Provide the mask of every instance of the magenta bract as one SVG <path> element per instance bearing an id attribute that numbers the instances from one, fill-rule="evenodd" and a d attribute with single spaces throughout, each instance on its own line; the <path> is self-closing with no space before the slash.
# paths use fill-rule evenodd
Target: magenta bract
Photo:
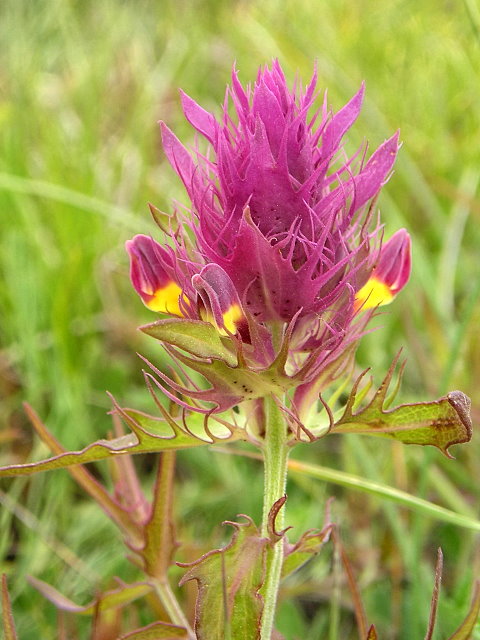
<path id="1" fill-rule="evenodd" d="M 342 139 L 359 114 L 363 97 L 363 86 L 347 105 L 333 116 L 325 105 L 312 115 L 308 114 L 315 98 L 316 74 L 305 91 L 289 90 L 278 61 L 261 70 L 253 89 L 243 89 L 234 70 L 231 87 L 227 90 L 223 119 L 218 121 L 183 93 L 182 100 L 186 118 L 210 144 L 209 154 L 202 154 L 198 149 L 191 155 L 166 126 L 161 126 L 166 155 L 184 183 L 192 203 L 193 227 L 203 259 L 221 266 L 230 277 L 246 310 L 260 321 L 290 321 L 299 310 L 303 313 L 320 313 L 331 307 L 349 285 L 356 291 L 362 283 L 363 272 L 358 268 L 369 240 L 355 216 L 372 197 L 376 195 L 390 174 L 398 148 L 398 133 L 389 139 L 366 162 L 359 156 L 349 159 L 343 158 Z M 228 113 L 229 102 L 234 107 L 235 119 Z"/>
<path id="2" fill-rule="evenodd" d="M 364 94 L 364 85 L 338 113 L 331 113 L 324 98 L 321 107 L 315 110 L 317 73 L 304 90 L 298 83 L 290 90 L 278 61 L 261 69 L 253 87 L 243 88 L 234 69 L 231 86 L 227 88 L 222 116 L 219 120 L 182 92 L 183 113 L 199 135 L 196 147 L 189 152 L 165 124 L 161 125 L 165 154 L 184 184 L 191 204 L 178 211 L 167 249 L 142 235 L 127 243 L 132 262 L 132 282 L 148 306 L 190 319 L 211 322 L 225 338 L 235 338 L 234 345 L 244 344 L 241 361 L 256 370 L 267 367 L 279 351 L 278 335 L 287 335 L 291 357 L 286 369 L 300 384 L 314 380 L 358 341 L 372 312 L 362 315 L 358 295 L 369 280 L 377 262 L 376 273 L 395 281 L 396 293 L 408 279 L 410 250 L 406 232 L 400 231 L 381 250 L 380 226 L 371 227 L 372 217 L 370 204 L 390 176 L 399 146 L 397 132 L 369 156 L 363 147 L 349 158 L 343 147 L 343 137 L 359 116 Z M 172 306 L 172 296 L 177 298 L 177 307 Z"/>

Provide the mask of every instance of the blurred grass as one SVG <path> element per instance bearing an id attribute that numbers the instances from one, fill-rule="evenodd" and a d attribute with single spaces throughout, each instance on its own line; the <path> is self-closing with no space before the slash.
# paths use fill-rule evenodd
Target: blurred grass
<path id="1" fill-rule="evenodd" d="M 30 401 L 64 445 L 77 448 L 109 432 L 107 388 L 128 405 L 147 406 L 136 351 L 158 358 L 158 350 L 134 330 L 150 317 L 130 289 L 123 244 L 133 233 L 153 231 L 145 205 L 149 200 L 168 211 L 173 198 L 183 199 L 181 187 L 161 154 L 156 121 L 162 118 L 188 142 L 192 134 L 181 118 L 177 89 L 181 86 L 208 109 L 218 111 L 234 59 L 244 82 L 254 78 L 258 66 L 278 56 L 292 82 L 296 71 L 306 81 L 316 58 L 321 85 L 328 87 L 331 104 L 338 109 L 366 79 L 367 103 L 353 133 L 352 146 L 367 137 L 373 147 L 399 127 L 404 144 L 394 174 L 379 202 L 388 234 L 405 225 L 414 238 L 414 273 L 410 285 L 380 322 L 382 328 L 365 339 L 359 353 L 359 366 L 372 365 L 378 381 L 401 345 L 409 359 L 401 398 L 419 400 L 459 387 L 472 397 L 474 418 L 478 424 L 480 401 L 480 273 L 479 268 L 480 222 L 480 21 L 477 1 L 395 0 L 383 4 L 365 0 L 312 3 L 307 0 L 173 1 L 16 0 L 0 4 L 0 236 L 0 412 L 3 461 L 45 454 L 33 440 L 20 408 L 22 400 Z M 406 511 L 373 497 L 291 478 L 289 520 L 297 530 L 322 524 L 324 499 L 332 493 L 338 497 L 335 510 L 364 592 L 369 619 L 378 621 L 381 637 L 406 639 L 424 637 L 436 546 L 444 546 L 446 567 L 439 628 L 445 636 L 454 629 L 468 603 L 468 585 L 479 566 L 478 541 L 475 535 Z M 101 514 L 86 502 L 63 471 L 30 482 L 16 481 L 5 486 L 9 495 L 43 523 L 41 529 L 10 514 L 12 503 L 4 504 L 0 522 L 0 549 L 10 581 L 21 639 L 54 637 L 55 613 L 24 581 L 29 572 L 86 601 L 112 574 L 127 579 L 135 573 L 121 560 L 121 543 Z M 457 461 L 443 460 L 439 454 L 349 438 L 327 440 L 300 452 L 307 459 L 397 487 L 448 506 L 467 504 L 479 515 L 477 435 L 472 444 L 457 450 Z M 231 461 L 207 451 L 179 455 L 179 514 L 184 539 L 225 535 L 216 525 L 242 511 L 258 516 L 262 473 L 253 461 Z M 328 632 L 329 583 L 315 582 L 325 574 L 329 559 L 321 559 L 300 576 L 315 584 L 319 598 L 313 604 L 291 586 L 300 599 L 280 612 L 280 624 L 286 637 L 324 638 Z M 86 566 L 73 559 L 70 566 L 52 552 L 51 540 L 61 540 Z M 338 638 L 352 638 L 350 613 L 343 608 Z M 248 475 L 250 491 L 238 491 Z M 140 462 L 147 474 L 150 462 Z"/>

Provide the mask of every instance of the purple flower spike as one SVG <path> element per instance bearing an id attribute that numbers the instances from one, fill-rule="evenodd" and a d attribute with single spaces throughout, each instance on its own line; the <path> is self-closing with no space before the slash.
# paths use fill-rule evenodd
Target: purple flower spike
<path id="1" fill-rule="evenodd" d="M 267 67 L 260 71 L 254 87 L 245 89 L 240 85 L 235 69 L 232 76 L 232 87 L 227 90 L 223 119 L 219 121 L 183 93 L 182 102 L 186 118 L 212 147 L 207 157 L 198 151 L 190 154 L 166 126 L 161 125 L 166 156 L 184 183 L 192 202 L 193 228 L 200 251 L 206 261 L 218 264 L 230 277 L 244 306 L 259 322 L 290 321 L 298 312 L 319 314 L 339 300 L 347 285 L 358 289 L 358 262 L 368 240 L 357 218 L 364 205 L 377 194 L 391 172 L 398 148 L 398 134 L 384 143 L 364 165 L 360 156 L 343 160 L 342 138 L 358 117 L 364 94 L 364 87 L 334 116 L 325 107 L 311 116 L 307 115 L 315 98 L 316 74 L 305 90 L 289 91 L 279 63 L 274 61 L 271 70 Z M 227 111 L 231 102 L 237 117 L 233 119 Z"/>
<path id="2" fill-rule="evenodd" d="M 409 279 L 411 271 L 411 239 L 406 229 L 399 229 L 382 247 L 377 265 L 373 270 L 369 280 L 357 293 L 355 303 L 356 308 L 368 309 L 390 303 L 393 299 L 405 286 Z"/>
<path id="3" fill-rule="evenodd" d="M 305 89 L 298 84 L 290 90 L 278 60 L 260 70 L 253 86 L 242 87 L 234 68 L 220 119 L 215 117 L 182 92 L 181 97 L 185 117 L 198 133 L 198 145 L 189 151 L 165 124 L 160 125 L 165 155 L 184 184 L 190 204 L 175 211 L 175 224 L 166 229 L 170 246 L 163 248 L 147 236 L 138 236 L 126 245 L 132 259 L 132 280 L 135 288 L 149 308 L 183 318 L 170 321 L 163 320 L 143 329 L 162 340 L 179 364 L 198 370 L 211 383 L 211 389 L 194 389 L 185 373 L 186 388 L 162 378 L 177 393 L 215 404 L 218 411 L 240 401 L 297 388 L 296 403 L 303 407 L 303 399 L 317 393 L 345 370 L 373 312 L 358 315 L 358 309 L 371 309 L 390 300 L 406 283 L 410 269 L 410 239 L 402 230 L 381 248 L 380 225 L 370 225 L 374 218 L 370 204 L 390 177 L 399 145 L 397 132 L 370 155 L 364 147 L 348 158 L 342 140 L 359 116 L 364 96 L 364 86 L 335 114 L 329 109 L 325 98 L 318 109 L 314 105 L 318 97 L 316 72 Z M 182 355 L 178 349 L 184 349 L 194 357 Z M 217 330 L 214 334 L 204 323 L 209 323 Z"/>

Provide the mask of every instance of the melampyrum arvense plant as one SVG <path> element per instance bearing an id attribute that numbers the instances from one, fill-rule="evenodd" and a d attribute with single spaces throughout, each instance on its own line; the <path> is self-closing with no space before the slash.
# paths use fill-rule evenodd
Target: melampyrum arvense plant
<path id="1" fill-rule="evenodd" d="M 334 525 L 328 519 L 322 532 L 308 532 L 291 544 L 285 529 L 285 493 L 289 452 L 300 442 L 313 442 L 332 433 L 364 433 L 411 444 L 434 445 L 447 455 L 450 446 L 470 440 L 469 398 L 457 390 L 435 401 L 390 407 L 395 360 L 378 390 L 366 400 L 371 385 L 359 376 L 343 406 L 324 400 L 350 377 L 356 348 L 380 306 L 390 303 L 408 282 L 411 268 L 411 238 L 403 228 L 386 240 L 375 206 L 376 197 L 391 175 L 400 143 L 397 132 L 372 153 L 364 145 L 350 158 L 343 149 L 343 139 L 360 114 L 364 92 L 363 86 L 343 108 L 333 114 L 325 99 L 319 104 L 316 73 L 304 90 L 298 83 L 290 90 L 278 61 L 260 70 L 253 86 L 243 87 L 234 68 L 220 120 L 182 93 L 183 113 L 202 140 L 189 152 L 165 124 L 161 125 L 165 154 L 186 188 L 189 203 L 166 214 L 150 207 L 160 230 L 157 238 L 139 234 L 125 244 L 131 261 L 131 280 L 141 299 L 160 319 L 140 329 L 160 342 L 174 361 L 174 373 L 168 374 L 147 360 L 146 384 L 158 407 L 158 417 L 122 408 L 114 401 L 118 438 L 96 442 L 80 452 L 66 453 L 29 408 L 33 425 L 57 455 L 45 461 L 3 469 L 3 475 L 25 474 L 66 466 L 122 530 L 133 558 L 147 578 L 102 595 L 81 611 L 107 609 L 153 592 L 167 616 L 128 638 L 269 639 L 281 637 L 273 629 L 280 581 L 299 567 L 329 539 Z M 197 580 L 198 594 L 194 621 L 183 612 L 166 574 L 176 548 L 171 517 L 175 449 L 244 440 L 259 450 L 264 462 L 263 520 L 258 526 L 245 515 L 227 548 L 211 551 L 189 566 L 181 582 Z M 152 503 L 145 500 L 127 454 L 162 451 Z M 113 457 L 117 489 L 113 497 L 79 464 Z M 63 609 L 65 598 L 36 579 L 35 585 Z M 375 629 L 360 621 L 361 638 L 377 638 Z M 121 435 L 118 416 L 132 429 L 130 435 Z M 472 623 L 473 613 L 462 627 L 462 639 Z M 471 611 L 480 606 L 478 592 Z"/>

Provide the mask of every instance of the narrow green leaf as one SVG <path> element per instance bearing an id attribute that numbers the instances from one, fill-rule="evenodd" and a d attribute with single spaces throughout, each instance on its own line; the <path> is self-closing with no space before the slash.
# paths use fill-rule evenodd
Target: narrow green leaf
<path id="1" fill-rule="evenodd" d="M 140 628 L 118 638 L 121 640 L 187 640 L 187 631 L 182 627 L 162 622 L 156 622 L 147 626 Z"/>
<path id="2" fill-rule="evenodd" d="M 230 632 L 232 640 L 258 640 L 260 636 L 260 623 L 263 606 L 263 602 L 259 592 L 264 579 L 264 556 L 268 542 L 268 538 L 262 538 L 258 529 L 248 517 L 245 523 L 228 522 L 235 530 L 230 543 L 227 547 L 209 552 L 192 564 L 180 564 L 190 568 L 181 581 L 181 585 L 190 580 L 197 580 L 198 590 L 195 627 L 198 640 L 224 640 L 228 636 L 226 629 Z"/>
<path id="3" fill-rule="evenodd" d="M 470 640 L 475 626 L 480 614 L 480 581 L 476 581 L 474 589 L 474 592 L 470 609 L 465 619 L 452 636 L 450 636 L 449 640 Z"/>
<path id="4" fill-rule="evenodd" d="M 143 332 L 161 341 L 185 351 L 197 357 L 202 358 L 221 360 L 231 367 L 237 366 L 237 357 L 234 352 L 225 346 L 220 333 L 211 323 L 193 320 L 180 319 L 165 319 L 140 327 Z"/>
<path id="5" fill-rule="evenodd" d="M 362 376 L 357 380 L 351 393 L 342 417 L 334 423 L 331 433 L 360 433 L 392 438 L 407 444 L 430 445 L 436 446 L 448 457 L 454 457 L 447 451 L 451 445 L 468 442 L 472 435 L 472 425 L 470 415 L 470 399 L 460 391 L 454 391 L 435 401 L 400 405 L 390 410 L 385 410 L 386 396 L 396 362 L 395 361 L 371 402 L 362 409 L 355 410 L 356 397 Z"/>
<path id="6" fill-rule="evenodd" d="M 5 640 L 18 640 L 16 632 L 8 589 L 6 575 L 2 573 L 2 615 Z"/>
<path id="7" fill-rule="evenodd" d="M 84 467 L 78 466 L 73 466 L 68 469 L 72 476 L 78 483 L 100 506 L 109 518 L 113 520 L 128 537 L 132 543 L 137 542 L 139 533 L 137 527 L 131 518 L 129 513 L 124 510 L 121 506 L 96 479 L 93 475 L 88 472 Z M 24 409 L 32 425 L 39 436 L 42 440 L 52 451 L 58 455 L 68 453 L 65 449 L 56 439 L 43 423 L 32 408 L 25 402 Z M 117 420 L 119 416 L 114 416 Z"/>
<path id="8" fill-rule="evenodd" d="M 229 428 L 225 423 L 221 421 L 222 435 L 217 437 L 209 428 L 207 433 L 204 427 L 202 435 L 196 435 L 189 427 L 189 420 L 197 429 L 200 418 L 203 422 L 203 417 L 193 414 L 185 417 L 184 424 L 175 421 L 164 409 L 159 407 L 163 414 L 163 418 L 157 418 L 132 410 L 122 409 L 114 400 L 114 407 L 134 433 L 109 440 L 103 439 L 97 441 L 79 451 L 63 453 L 41 461 L 18 465 L 10 465 L 0 468 L 0 477 L 24 475 L 31 475 L 39 472 L 70 467 L 74 465 L 83 464 L 126 454 L 148 453 L 189 448 L 206 445 L 218 442 L 237 440 L 245 437 L 242 429 Z M 215 417 L 209 417 L 214 424 L 218 423 Z"/>
<path id="9" fill-rule="evenodd" d="M 389 499 L 396 503 L 444 522 L 448 522 L 464 528 L 480 531 L 480 521 L 455 512 L 390 486 L 368 480 L 363 477 L 322 466 L 304 463 L 298 460 L 290 459 L 288 465 L 289 470 L 352 489 L 366 492 L 380 497 Z"/>
<path id="10" fill-rule="evenodd" d="M 84 606 L 78 605 L 62 594 L 50 585 L 36 578 L 29 576 L 28 581 L 46 598 L 51 602 L 59 609 L 73 613 L 84 615 L 92 615 L 97 611 L 103 611 L 123 606 L 135 600 L 144 596 L 153 590 L 153 586 L 149 583 L 143 582 L 128 584 L 123 584 L 119 588 L 102 593 L 92 602 Z"/>
<path id="11" fill-rule="evenodd" d="M 48 181 L 37 180 L 5 172 L 0 172 L 0 188 L 7 191 L 36 196 L 71 206 L 76 208 L 83 213 L 88 211 L 106 218 L 110 223 L 113 219 L 116 224 L 121 224 L 135 232 L 138 228 L 138 220 L 129 209 L 113 205 L 110 203 L 88 195 L 80 191 L 68 188 L 63 185 Z"/>

